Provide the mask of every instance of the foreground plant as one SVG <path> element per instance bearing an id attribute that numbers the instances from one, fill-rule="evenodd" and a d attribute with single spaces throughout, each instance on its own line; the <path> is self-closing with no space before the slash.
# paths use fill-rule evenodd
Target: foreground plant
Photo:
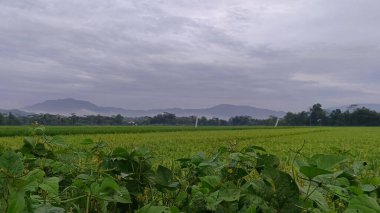
<path id="1" fill-rule="evenodd" d="M 23 146 L 17 150 L 0 150 L 0 212 L 155 212 L 317 212 L 380 212 L 379 199 L 379 190 L 380 180 L 375 170 L 369 169 L 367 163 L 362 161 L 352 162 L 348 155 L 320 154 L 309 157 L 301 156 L 301 150 L 297 151 L 289 165 L 282 164 L 279 158 L 266 152 L 262 147 L 251 146 L 238 150 L 234 144 L 228 147 L 222 147 L 213 155 L 209 157 L 200 153 L 191 158 L 180 159 L 170 168 L 154 164 L 153 154 L 148 150 L 139 148 L 132 150 L 118 148 L 111 150 L 105 149 L 107 143 L 103 142 L 96 143 L 89 139 L 83 141 L 74 149 L 64 143 L 63 138 L 45 136 L 43 127 L 37 127 L 34 136 L 25 138 Z"/>

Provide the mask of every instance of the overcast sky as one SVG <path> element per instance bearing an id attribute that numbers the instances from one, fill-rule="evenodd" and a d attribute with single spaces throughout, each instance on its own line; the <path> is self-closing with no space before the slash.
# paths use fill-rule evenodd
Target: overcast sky
<path id="1" fill-rule="evenodd" d="M 116 106 L 131 109 L 145 109 L 167 107 L 207 107 L 221 103 L 257 106 L 272 109 L 294 111 L 302 110 L 317 102 L 327 107 L 355 103 L 380 103 L 380 0 L 251 0 L 93 0 L 0 0 L 0 108 L 14 108 L 36 103 L 47 99 L 72 98 L 87 100 L 102 106 Z"/>

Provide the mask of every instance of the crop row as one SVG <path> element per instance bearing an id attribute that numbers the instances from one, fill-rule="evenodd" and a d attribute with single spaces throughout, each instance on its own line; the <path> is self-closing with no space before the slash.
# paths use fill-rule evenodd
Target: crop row
<path id="1" fill-rule="evenodd" d="M 260 127 L 238 126 L 208 126 L 200 127 L 196 128 L 192 126 L 48 126 L 45 130 L 47 134 L 52 135 L 65 135 L 88 134 L 111 134 L 134 133 L 164 132 L 192 131 L 208 131 L 213 130 L 217 131 L 230 130 L 257 129 L 272 129 L 272 127 Z M 29 126 L 0 126 L 0 137 L 15 136 L 29 136 L 33 134 L 33 128 Z M 290 128 L 288 127 L 281 127 L 284 128 Z"/>

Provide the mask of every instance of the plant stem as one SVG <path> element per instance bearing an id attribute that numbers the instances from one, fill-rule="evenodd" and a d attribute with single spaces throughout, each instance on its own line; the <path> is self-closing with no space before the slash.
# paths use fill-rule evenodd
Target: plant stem
<path id="1" fill-rule="evenodd" d="M 86 211 L 84 212 L 89 213 L 90 201 L 90 195 L 91 197 L 90 192 L 88 192 L 87 196 L 86 207 Z"/>
<path id="2" fill-rule="evenodd" d="M 68 202 L 82 198 L 88 196 L 86 195 L 83 195 L 73 198 L 61 201 L 63 203 Z"/>

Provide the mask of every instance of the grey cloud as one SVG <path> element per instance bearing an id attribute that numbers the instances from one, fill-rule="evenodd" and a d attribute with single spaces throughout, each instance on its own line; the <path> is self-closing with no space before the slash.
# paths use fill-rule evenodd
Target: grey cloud
<path id="1" fill-rule="evenodd" d="M 179 107 L 204 107 L 220 103 L 243 104 L 285 110 L 296 110 L 305 109 L 316 101 L 328 106 L 362 102 L 379 102 L 375 98 L 378 90 L 380 42 L 377 21 L 380 17 L 377 12 L 380 4 L 374 1 L 342 1 L 326 2 L 317 0 L 307 1 L 294 0 L 278 1 L 258 0 L 254 1 L 226 0 L 195 1 L 175 0 L 151 1 L 97 0 L 69 1 L 22 0 L 18 1 L 4 0 L 0 5 L 0 98 L 8 100 L 0 103 L 0 107 L 18 107 L 47 99 L 71 97 L 89 100 L 99 104 L 132 108 Z"/>

